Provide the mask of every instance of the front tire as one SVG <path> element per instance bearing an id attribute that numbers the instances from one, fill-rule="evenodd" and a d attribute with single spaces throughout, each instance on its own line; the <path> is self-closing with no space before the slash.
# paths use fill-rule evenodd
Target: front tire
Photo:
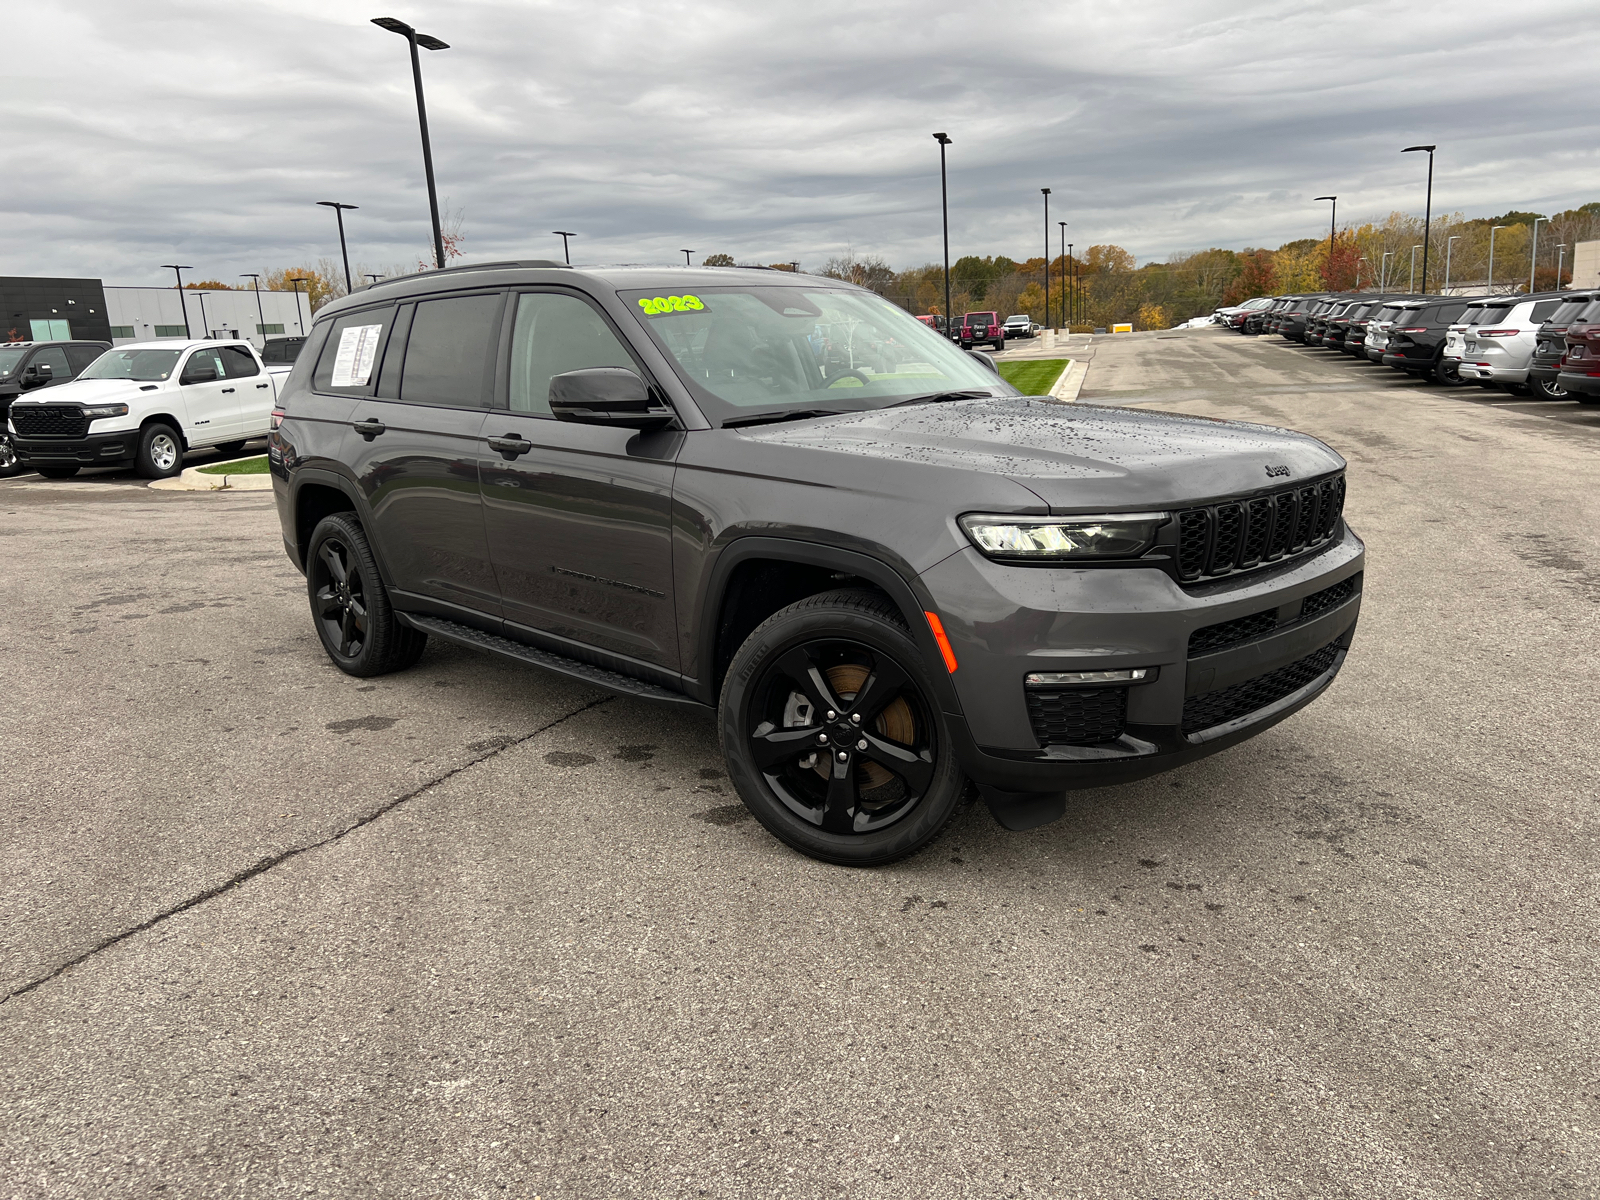
<path id="1" fill-rule="evenodd" d="M 914 854 L 936 838 L 953 817 L 966 785 L 924 660 L 895 606 L 877 592 L 843 589 L 806 598 L 767 618 L 735 653 L 724 682 L 719 709 L 719 735 L 733 784 L 749 810 L 774 836 L 806 855 L 834 864 L 865 867 L 882 865 Z"/>
<path id="2" fill-rule="evenodd" d="M 0 433 L 0 478 L 11 477 L 21 473 L 25 469 L 20 462 L 8 437 Z"/>
<path id="3" fill-rule="evenodd" d="M 150 479 L 168 478 L 182 472 L 183 446 L 180 436 L 170 427 L 164 424 L 154 423 L 142 429 L 135 461 L 135 467 L 139 474 Z"/>
<path id="4" fill-rule="evenodd" d="M 317 633 L 327 655 L 340 670 L 355 677 L 370 677 L 397 671 L 413 665 L 424 651 L 427 636 L 397 621 L 380 576 L 376 560 L 361 526 L 351 513 L 336 513 L 325 518 L 314 528 L 306 554 L 308 596 Z"/>

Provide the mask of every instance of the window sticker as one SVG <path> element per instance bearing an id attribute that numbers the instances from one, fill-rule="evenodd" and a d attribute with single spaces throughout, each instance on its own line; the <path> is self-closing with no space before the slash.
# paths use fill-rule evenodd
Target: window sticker
<path id="1" fill-rule="evenodd" d="M 330 386 L 337 387 L 365 386 L 369 381 L 382 331 L 383 324 L 347 326 L 342 330 Z"/>
<path id="2" fill-rule="evenodd" d="M 699 297 L 692 295 L 680 295 L 649 298 L 642 298 L 637 302 L 647 316 L 658 316 L 676 312 L 701 311 L 706 307 Z"/>

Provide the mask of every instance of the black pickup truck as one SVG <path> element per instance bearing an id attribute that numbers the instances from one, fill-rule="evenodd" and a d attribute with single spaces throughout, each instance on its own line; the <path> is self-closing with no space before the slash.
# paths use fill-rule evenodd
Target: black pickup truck
<path id="1" fill-rule="evenodd" d="M 110 342 L 86 340 L 60 340 L 31 342 L 0 342 L 0 477 L 12 476 L 23 470 L 12 444 L 8 424 L 10 405 L 18 396 L 71 381 L 111 346 Z"/>
<path id="2" fill-rule="evenodd" d="M 1364 546 L 1343 520 L 1345 461 L 1316 438 L 1265 426 L 1027 398 L 934 331 L 872 292 L 837 281 L 731 269 L 574 269 L 547 261 L 446 269 L 380 283 L 322 307 L 275 411 L 268 455 L 287 554 L 306 575 L 311 622 L 334 665 L 364 677 L 410 666 L 434 637 L 561 673 L 617 693 L 701 711 L 714 722 L 737 793 L 771 833 L 803 852 L 831 862 L 870 866 L 916 852 L 945 827 L 970 779 L 1004 826 L 1024 829 L 1061 816 L 1067 790 L 1138 779 L 1225 749 L 1274 725 L 1324 693 L 1347 657 L 1362 598 Z M 836 357 L 840 329 L 873 351 L 850 366 Z"/>

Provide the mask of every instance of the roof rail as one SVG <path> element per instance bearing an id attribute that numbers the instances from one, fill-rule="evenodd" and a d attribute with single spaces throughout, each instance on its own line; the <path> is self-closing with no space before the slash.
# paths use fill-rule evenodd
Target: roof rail
<path id="1" fill-rule="evenodd" d="M 448 273 L 513 268 L 548 268 L 571 269 L 569 264 L 546 259 L 512 260 L 466 264 L 443 268 L 430 268 L 404 275 L 388 277 L 353 289 L 352 294 L 389 283 Z"/>

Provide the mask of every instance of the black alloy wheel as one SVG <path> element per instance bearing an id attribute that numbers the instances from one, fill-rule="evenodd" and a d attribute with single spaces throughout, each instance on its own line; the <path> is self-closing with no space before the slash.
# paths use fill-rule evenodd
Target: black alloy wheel
<path id="1" fill-rule="evenodd" d="M 777 613 L 750 635 L 729 666 L 722 693 L 720 732 L 732 779 L 746 805 L 768 830 L 794 848 L 823 861 L 856 866 L 880 865 L 916 852 L 938 835 L 954 814 L 966 784 L 950 750 L 949 738 L 921 655 L 895 606 L 877 592 L 846 590 L 809 597 Z"/>
<path id="2" fill-rule="evenodd" d="M 1458 360 L 1450 359 L 1441 357 L 1432 370 L 1432 378 L 1437 382 L 1445 386 L 1463 386 L 1464 382 L 1460 377 L 1458 367 Z"/>
<path id="3" fill-rule="evenodd" d="M 308 546 L 306 566 L 308 595 L 317 632 L 328 656 L 340 670 L 358 677 L 376 676 L 414 665 L 425 647 L 426 636 L 400 623 L 395 617 L 366 536 L 352 513 L 341 513 L 324 518 L 314 530 Z"/>

